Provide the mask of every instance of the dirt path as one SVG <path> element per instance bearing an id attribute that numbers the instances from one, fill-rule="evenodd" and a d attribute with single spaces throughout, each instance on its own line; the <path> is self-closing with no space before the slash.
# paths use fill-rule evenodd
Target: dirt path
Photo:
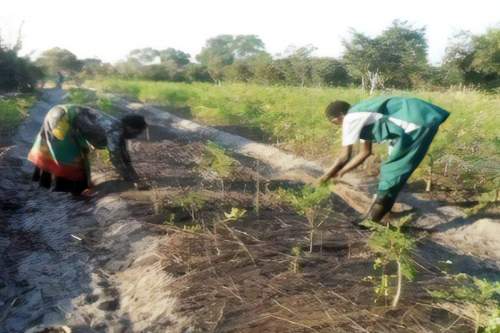
<path id="1" fill-rule="evenodd" d="M 164 332 L 166 327 L 172 332 L 186 332 L 189 328 L 187 321 L 172 314 L 176 303 L 175 298 L 169 296 L 167 288 L 169 276 L 164 274 L 159 264 L 161 256 L 157 254 L 158 244 L 165 233 L 153 225 L 142 223 L 129 217 L 126 203 L 115 195 L 102 195 L 86 202 L 64 194 L 50 192 L 36 187 L 30 181 L 31 165 L 24 159 L 47 110 L 62 100 L 65 92 L 54 90 L 45 93 L 44 98 L 31 109 L 29 118 L 21 127 L 18 134 L 12 141 L 13 147 L 1 157 L 0 163 L 3 171 L 0 183 L 1 210 L 0 237 L 0 306 L 0 332 L 25 332 L 28 328 L 66 325 L 76 332 L 139 332 L 146 329 L 150 332 Z"/>
<path id="2" fill-rule="evenodd" d="M 270 178 L 295 180 L 308 183 L 313 181 L 325 171 L 323 166 L 318 163 L 304 159 L 282 151 L 274 147 L 231 134 L 181 118 L 154 106 L 140 103 L 132 103 L 115 96 L 111 96 L 118 107 L 127 110 L 139 110 L 147 115 L 149 123 L 157 126 L 161 126 L 173 134 L 185 138 L 211 140 L 237 153 L 259 160 L 268 167 L 261 170 L 264 176 Z M 434 240 L 452 250 L 462 254 L 471 254 L 483 259 L 486 264 L 500 270 L 500 243 L 497 238 L 500 233 L 500 216 L 495 215 L 484 218 L 469 218 L 457 207 L 425 200 L 420 196 L 407 192 L 403 192 L 400 198 L 402 204 L 395 209 L 400 212 L 406 210 L 410 207 L 414 207 L 417 218 L 413 223 L 413 227 L 430 232 Z M 352 207 L 361 213 L 366 211 L 376 187 L 376 179 L 372 178 L 362 181 L 365 177 L 360 174 L 352 173 L 343 178 L 341 183 L 337 184 L 335 188 L 336 193 Z"/>

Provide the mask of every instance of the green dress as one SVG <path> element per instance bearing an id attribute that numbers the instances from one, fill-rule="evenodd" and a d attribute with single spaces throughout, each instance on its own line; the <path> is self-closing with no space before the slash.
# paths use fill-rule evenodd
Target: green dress
<path id="1" fill-rule="evenodd" d="M 361 102 L 351 107 L 345 118 L 346 123 L 343 127 L 344 131 L 356 132 L 354 136 L 361 139 L 379 143 L 389 140 L 390 146 L 390 151 L 388 159 L 384 161 L 381 167 L 377 195 L 381 197 L 387 196 L 395 198 L 424 157 L 439 127 L 448 117 L 449 113 L 440 107 L 416 98 L 394 97 L 376 97 Z M 357 119 L 358 133 L 354 127 L 349 125 L 349 119 Z"/>

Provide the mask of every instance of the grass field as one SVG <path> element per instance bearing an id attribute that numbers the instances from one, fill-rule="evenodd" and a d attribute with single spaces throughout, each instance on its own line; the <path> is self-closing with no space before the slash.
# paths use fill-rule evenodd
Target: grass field
<path id="1" fill-rule="evenodd" d="M 27 115 L 28 110 L 33 104 L 36 98 L 32 95 L 22 95 L 20 96 L 10 97 L 6 97 L 0 98 L 0 136 L 8 135 L 13 133 L 17 127 Z"/>
<path id="2" fill-rule="evenodd" d="M 244 84 L 226 84 L 219 86 L 203 83 L 180 83 L 116 80 L 87 81 L 87 86 L 93 87 L 101 91 L 119 93 L 138 100 L 181 110 L 184 116 L 210 125 L 225 126 L 242 126 L 259 131 L 270 141 L 305 157 L 315 159 L 323 159 L 334 154 L 339 147 L 340 129 L 334 127 L 327 122 L 323 113 L 327 104 L 336 99 L 343 99 L 353 104 L 367 97 L 367 93 L 357 88 L 309 88 L 264 86 Z M 445 91 L 390 91 L 391 95 L 415 96 L 438 105 L 451 112 L 451 116 L 442 127 L 432 146 L 427 158 L 415 174 L 414 179 L 425 177 L 431 165 L 433 174 L 447 176 L 448 184 L 479 191 L 491 190 L 499 187 L 500 143 L 500 95 L 483 93 L 475 91 L 449 90 Z M 378 148 L 377 153 L 382 154 L 385 149 Z"/>

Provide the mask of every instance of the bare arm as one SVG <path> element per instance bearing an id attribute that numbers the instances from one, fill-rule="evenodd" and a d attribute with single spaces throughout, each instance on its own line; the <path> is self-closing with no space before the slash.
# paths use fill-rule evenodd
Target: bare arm
<path id="1" fill-rule="evenodd" d="M 332 166 L 319 180 L 320 183 L 323 183 L 336 176 L 337 174 L 349 160 L 352 152 L 352 145 L 350 145 L 342 148 L 340 155 L 336 160 Z"/>
<path id="2" fill-rule="evenodd" d="M 111 162 L 118 172 L 123 179 L 129 181 L 138 181 L 139 177 L 132 165 L 127 149 L 125 139 L 116 133 L 114 133 L 108 136 L 108 148 Z"/>
<path id="3" fill-rule="evenodd" d="M 341 177 L 342 176 L 348 172 L 356 168 L 361 164 L 371 155 L 372 151 L 372 142 L 370 141 L 364 141 L 361 146 L 360 152 L 352 159 L 346 164 L 344 165 L 340 171 L 338 171 L 338 175 Z"/>

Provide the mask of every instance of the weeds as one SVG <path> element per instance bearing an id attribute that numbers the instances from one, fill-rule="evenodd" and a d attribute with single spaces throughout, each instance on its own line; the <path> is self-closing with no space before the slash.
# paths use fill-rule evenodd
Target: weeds
<path id="1" fill-rule="evenodd" d="M 309 239 L 309 253 L 312 253 L 315 233 L 318 229 L 326 220 L 331 210 L 326 206 L 331 193 L 331 192 L 328 186 L 314 187 L 306 185 L 299 191 L 281 191 L 280 196 L 287 202 L 293 206 L 297 213 L 305 217 L 308 222 L 310 236 Z"/>
<path id="2" fill-rule="evenodd" d="M 396 307 L 400 299 L 403 285 L 403 279 L 405 278 L 410 281 L 414 278 L 415 272 L 411 257 L 411 253 L 415 246 L 415 241 L 408 236 L 401 232 L 401 227 L 411 219 L 411 215 L 400 219 L 395 230 L 389 226 L 385 227 L 370 221 L 365 221 L 364 225 L 368 226 L 372 231 L 368 244 L 371 250 L 376 253 L 377 257 L 373 266 L 376 271 L 380 271 L 380 275 L 374 289 L 375 293 L 378 297 L 384 297 L 385 300 L 393 293 L 392 307 Z M 388 264 L 395 263 L 397 267 L 397 271 L 396 275 L 391 275 L 387 274 Z M 396 279 L 396 283 L 395 292 L 390 288 L 392 279 Z M 368 280 L 375 280 L 372 276 Z"/>
<path id="3" fill-rule="evenodd" d="M 3 98 L 2 99 L 0 95 L 0 135 L 4 135 L 11 134 L 23 120 L 27 116 L 29 108 L 33 105 L 35 101 L 35 97 L 31 95 L 24 95 L 20 96 Z"/>
<path id="4" fill-rule="evenodd" d="M 92 90 L 80 88 L 71 88 L 68 95 L 67 100 L 68 103 L 88 106 L 99 110 L 112 115 L 117 115 L 118 112 L 115 108 L 111 100 L 105 97 L 98 96 L 97 92 Z"/>

